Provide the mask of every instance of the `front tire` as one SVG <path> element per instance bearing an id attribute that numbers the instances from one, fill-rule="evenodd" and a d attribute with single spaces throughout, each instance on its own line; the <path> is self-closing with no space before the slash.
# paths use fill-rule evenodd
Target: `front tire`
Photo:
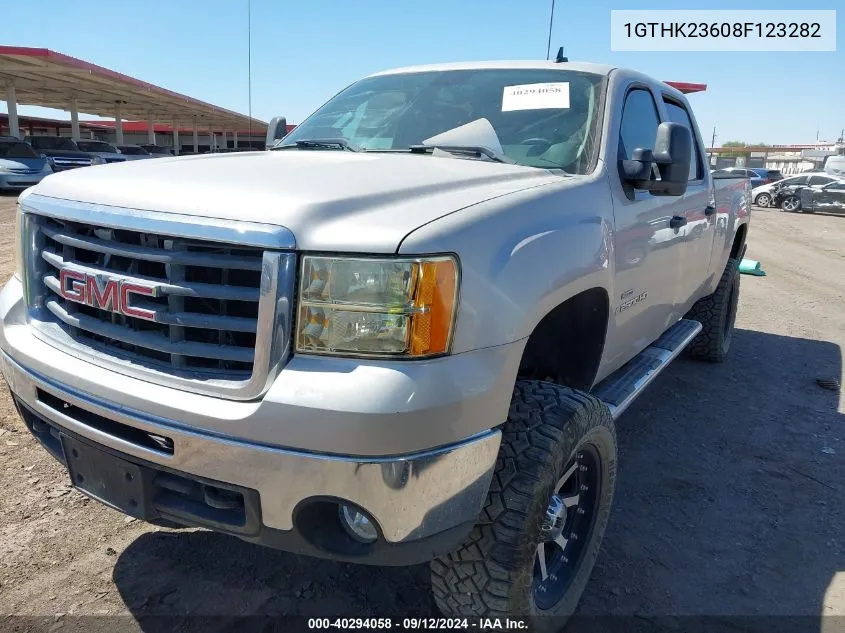
<path id="1" fill-rule="evenodd" d="M 772 201 L 771 196 L 767 193 L 760 193 L 754 201 L 754 204 L 761 207 L 769 207 Z"/>
<path id="2" fill-rule="evenodd" d="M 740 285 L 739 260 L 731 257 L 728 261 L 717 288 L 714 293 L 697 301 L 685 318 L 698 321 L 702 324 L 702 330 L 688 346 L 686 352 L 692 357 L 711 362 L 723 362 L 727 357 L 732 339 L 738 303 Z"/>
<path id="3" fill-rule="evenodd" d="M 537 619 L 538 630 L 560 630 L 573 612 L 588 581 L 610 513 L 616 475 L 616 441 L 613 421 L 607 406 L 590 395 L 543 381 L 518 381 L 515 387 L 508 418 L 504 425 L 501 449 L 485 507 L 465 544 L 457 551 L 431 562 L 432 587 L 436 603 L 444 615 L 459 617 L 557 616 Z"/>
<path id="4" fill-rule="evenodd" d="M 799 197 L 794 195 L 786 196 L 781 203 L 781 209 L 788 212 L 801 212 L 801 202 Z"/>

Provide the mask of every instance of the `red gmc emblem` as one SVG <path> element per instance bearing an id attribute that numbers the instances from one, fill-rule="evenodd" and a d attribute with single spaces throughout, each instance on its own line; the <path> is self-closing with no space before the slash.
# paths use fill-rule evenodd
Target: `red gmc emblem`
<path id="1" fill-rule="evenodd" d="M 159 295 L 159 286 L 128 282 L 117 279 L 109 278 L 104 275 L 91 275 L 64 267 L 60 272 L 60 295 L 65 299 L 97 308 L 129 316 L 152 321 L 156 321 L 156 311 L 133 306 L 130 302 L 130 295 L 137 295 L 154 297 Z"/>

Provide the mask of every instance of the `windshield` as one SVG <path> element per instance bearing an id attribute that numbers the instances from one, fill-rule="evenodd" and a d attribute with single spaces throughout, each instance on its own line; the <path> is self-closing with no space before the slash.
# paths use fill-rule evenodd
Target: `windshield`
<path id="1" fill-rule="evenodd" d="M 0 158 L 39 158 L 38 154 L 28 145 L 22 142 L 0 142 Z"/>
<path id="2" fill-rule="evenodd" d="M 304 140 L 325 139 L 342 139 L 364 150 L 405 150 L 431 137 L 480 119 L 487 119 L 495 131 L 505 156 L 522 165 L 547 168 L 559 167 L 571 173 L 586 173 L 592 170 L 598 146 L 599 110 L 604 83 L 601 75 L 566 70 L 526 69 L 479 69 L 390 74 L 363 79 L 336 95 L 283 139 L 281 145 L 288 146 Z"/>
<path id="3" fill-rule="evenodd" d="M 87 152 L 96 152 L 117 153 L 116 148 L 105 142 L 95 141 L 80 141 L 82 140 L 76 142 L 80 150 Z"/>
<path id="4" fill-rule="evenodd" d="M 134 146 L 120 146 L 119 148 L 123 154 L 130 155 L 146 155 L 149 153 L 142 148 Z"/>
<path id="5" fill-rule="evenodd" d="M 70 138 L 42 136 L 44 137 L 34 136 L 30 138 L 30 142 L 34 148 L 49 150 L 67 150 L 76 151 L 77 147 Z"/>

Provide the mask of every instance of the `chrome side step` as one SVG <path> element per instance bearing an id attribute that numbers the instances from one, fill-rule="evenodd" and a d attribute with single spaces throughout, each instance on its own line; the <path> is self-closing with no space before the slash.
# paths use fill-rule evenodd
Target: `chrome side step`
<path id="1" fill-rule="evenodd" d="M 682 319 L 666 331 L 654 342 L 626 364 L 606 378 L 593 389 L 592 394 L 602 400 L 608 406 L 614 419 L 619 417 L 651 382 L 695 337 L 702 330 L 702 325 L 697 321 Z"/>

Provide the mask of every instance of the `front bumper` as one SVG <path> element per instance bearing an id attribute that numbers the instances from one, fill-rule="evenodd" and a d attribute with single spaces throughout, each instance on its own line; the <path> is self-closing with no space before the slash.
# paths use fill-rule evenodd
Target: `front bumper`
<path id="1" fill-rule="evenodd" d="M 374 362 L 360 367 L 350 360 L 307 359 L 298 367 L 287 366 L 261 402 L 234 402 L 175 390 L 111 372 L 65 353 L 34 337 L 24 318 L 20 282 L 13 278 L 0 294 L 0 368 L 22 411 L 54 429 L 149 468 L 236 487 L 255 493 L 258 531 L 238 536 L 281 548 L 327 557 L 383 564 L 416 562 L 453 549 L 469 531 L 485 501 L 502 434 L 493 428 L 503 421 L 492 415 L 483 418 L 510 367 L 511 352 L 498 349 L 473 359 L 468 353 L 456 369 L 443 362 L 427 371 L 438 380 L 428 385 L 421 377 L 427 375 L 418 364 L 402 363 L 404 374 Z M 381 537 L 371 548 L 346 548 L 325 534 L 315 516 L 328 517 L 326 506 L 340 502 L 355 504 L 373 516 Z M 428 448 L 390 451 L 391 447 L 430 441 L 433 433 L 447 440 L 464 425 L 477 425 L 483 419 L 487 425 L 455 441 L 433 441 Z M 388 450 L 379 456 L 331 449 L 349 444 L 349 432 L 358 434 L 354 441 Z M 285 446 L 290 438 L 304 437 L 324 450 L 303 450 Z M 140 439 L 154 436 L 168 438 L 170 453 Z M 421 432 L 398 435 L 412 423 L 427 427 Z M 291 403 L 278 396 L 291 389 Z M 396 396 L 415 406 L 397 406 Z M 184 522 L 222 529 L 196 520 Z M 506 411 L 510 388 L 504 389 Z"/>
<path id="2" fill-rule="evenodd" d="M 0 190 L 22 190 L 39 183 L 47 174 L 26 174 L 4 173 L 0 173 Z"/>

